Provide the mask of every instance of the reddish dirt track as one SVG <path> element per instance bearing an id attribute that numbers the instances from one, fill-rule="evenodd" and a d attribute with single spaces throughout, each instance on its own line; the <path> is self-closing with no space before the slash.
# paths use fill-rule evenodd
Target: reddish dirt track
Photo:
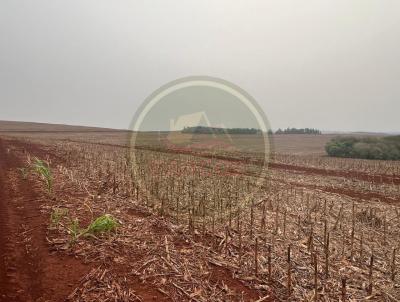
<path id="1" fill-rule="evenodd" d="M 312 190 L 317 190 L 336 194 L 345 196 L 356 199 L 360 201 L 371 201 L 373 200 L 383 202 L 389 204 L 398 205 L 400 202 L 400 197 L 394 198 L 396 197 L 387 196 L 374 192 L 364 192 L 341 188 L 334 188 L 327 186 L 321 186 L 313 184 L 307 184 L 296 182 L 289 182 L 279 178 L 278 182 L 287 184 L 295 187 L 311 189 Z"/>
<path id="2" fill-rule="evenodd" d="M 379 184 L 400 184 L 400 177 L 391 175 L 381 174 L 371 176 L 370 174 L 363 172 L 355 171 L 332 170 L 310 167 L 290 165 L 278 163 L 271 163 L 270 167 L 274 169 L 292 170 L 293 171 L 304 172 L 304 174 L 309 174 L 325 176 L 340 177 L 351 178 L 364 181 L 372 181 Z"/>
<path id="3" fill-rule="evenodd" d="M 0 217 L 1 221 L 0 244 L 0 301 L 4 302 L 55 301 L 64 301 L 81 277 L 89 271 L 90 267 L 83 264 L 78 260 L 72 257 L 52 254 L 46 242 L 46 226 L 48 218 L 43 216 L 40 211 L 40 202 L 32 184 L 15 174 L 18 168 L 23 166 L 23 161 L 14 154 L 14 147 L 24 151 L 23 145 L 17 142 L 10 145 L 0 139 Z M 34 152 L 39 155 L 37 148 Z"/>

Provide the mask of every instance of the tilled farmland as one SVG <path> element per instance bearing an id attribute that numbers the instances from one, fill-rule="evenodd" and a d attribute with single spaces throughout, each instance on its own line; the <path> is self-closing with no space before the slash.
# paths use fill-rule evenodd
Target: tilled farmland
<path id="1" fill-rule="evenodd" d="M 399 238 L 400 162 L 328 158 L 317 154 L 274 153 L 266 170 L 262 164 L 262 158 L 256 153 L 210 153 L 206 150 L 176 150 L 144 145 L 134 150 L 118 145 L 64 141 L 28 140 L 5 138 L 0 140 L 0 213 L 3 229 L 0 236 L 1 278 L 0 300 L 5 301 L 358 301 L 396 301 L 400 299 Z"/>

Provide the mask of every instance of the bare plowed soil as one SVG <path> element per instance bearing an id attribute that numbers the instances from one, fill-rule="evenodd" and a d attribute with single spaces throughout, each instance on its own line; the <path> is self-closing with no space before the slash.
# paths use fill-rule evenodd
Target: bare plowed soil
<path id="1" fill-rule="evenodd" d="M 51 253 L 46 242 L 46 232 L 48 217 L 44 217 L 40 211 L 38 197 L 35 191 L 35 185 L 28 180 L 23 180 L 16 172 L 18 168 L 23 166 L 22 159 L 15 155 L 16 148 L 22 149 L 26 146 L 19 144 L 10 145 L 0 139 L 0 217 L 1 221 L 0 244 L 0 301 L 63 301 L 73 287 L 90 268 L 73 257 L 58 255 Z"/>

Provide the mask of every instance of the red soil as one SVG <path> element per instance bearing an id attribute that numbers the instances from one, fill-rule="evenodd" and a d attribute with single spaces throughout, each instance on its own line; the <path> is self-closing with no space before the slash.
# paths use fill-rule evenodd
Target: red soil
<path id="1" fill-rule="evenodd" d="M 28 180 L 24 180 L 16 173 L 16 169 L 23 166 L 23 161 L 14 154 L 15 147 L 23 151 L 20 144 L 10 145 L 0 139 L 0 216 L 1 220 L 0 245 L 0 301 L 17 301 L 62 301 L 68 295 L 79 280 L 91 268 L 72 257 L 52 254 L 46 242 L 46 227 L 49 217 L 43 217 L 40 211 L 40 205 L 38 201 L 38 195 L 34 190 L 34 185 Z"/>
<path id="2" fill-rule="evenodd" d="M 92 266 L 86 265 L 72 256 L 52 253 L 46 241 L 47 226 L 49 222 L 48 215 L 41 213 L 40 209 L 41 201 L 40 194 L 31 180 L 23 180 L 16 169 L 24 166 L 23 158 L 16 153 L 27 152 L 45 159 L 49 155 L 53 161 L 62 162 L 62 158 L 43 150 L 39 145 L 29 144 L 19 141 L 7 141 L 0 139 L 0 221 L 1 225 L 0 240 L 0 302 L 18 301 L 65 301 L 66 297 L 77 287 L 81 279 L 91 270 Z M 216 283 L 221 283 L 225 284 L 236 293 L 242 293 L 244 301 L 253 301 L 258 299 L 257 293 L 232 276 L 230 272 L 220 267 L 212 266 L 210 280 Z M 273 163 L 269 166 L 273 169 L 280 169 L 324 176 L 336 176 L 371 181 L 371 175 L 349 171 L 338 171 Z M 132 278 L 129 282 L 130 287 L 145 301 L 167 301 L 170 299 L 163 295 L 149 285 Z M 371 199 L 376 198 L 386 202 L 397 202 L 400 200 L 390 200 L 377 193 L 367 192 L 363 193 L 347 190 L 311 185 L 298 184 L 294 183 L 295 186 L 308 186 L 312 189 L 327 191 L 360 199 Z M 399 176 L 381 175 L 375 177 L 374 181 L 378 183 L 400 183 Z M 146 218 L 145 214 L 132 210 L 132 216 Z M 124 267 L 113 267 L 119 273 L 124 273 Z M 223 160 L 246 161 L 238 159 L 232 159 L 224 157 Z M 155 233 L 162 231 L 155 229 Z M 192 155 L 204 156 L 199 154 Z"/>
<path id="3" fill-rule="evenodd" d="M 71 255 L 53 251 L 46 239 L 49 222 L 48 214 L 41 212 L 41 205 L 49 205 L 41 192 L 42 191 L 33 180 L 29 179 L 24 180 L 17 169 L 26 165 L 22 154 L 26 153 L 43 158 L 50 157 L 53 163 L 62 163 L 63 159 L 55 153 L 44 150 L 41 146 L 16 140 L 8 140 L 0 139 L 0 221 L 1 225 L 0 240 L 0 302 L 61 301 L 67 301 L 70 294 L 77 288 L 87 274 L 102 263 L 84 264 L 81 260 Z M 210 265 L 211 271 L 210 280 L 216 283 L 227 285 L 231 291 L 243 297 L 243 301 L 254 301 L 259 298 L 258 291 L 250 288 L 232 276 L 227 269 Z M 172 299 L 159 292 L 150 284 L 143 283 L 136 277 L 132 277 L 128 280 L 130 288 L 144 301 L 169 301 Z M 112 269 L 115 275 L 125 275 L 126 265 L 115 265 Z M 132 210 L 132 216 L 146 217 Z M 64 192 L 57 199 L 62 199 L 68 192 Z M 165 230 L 154 229 L 154 234 Z M 138 254 L 128 258 L 133 261 Z M 264 301 L 273 301 L 272 297 Z"/>

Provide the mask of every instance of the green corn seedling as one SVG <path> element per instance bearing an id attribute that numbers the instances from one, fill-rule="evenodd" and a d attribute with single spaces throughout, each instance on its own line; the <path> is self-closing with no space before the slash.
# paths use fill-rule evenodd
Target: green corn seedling
<path id="1" fill-rule="evenodd" d="M 80 228 L 78 219 L 73 219 L 75 220 L 71 220 L 70 227 L 69 226 L 68 230 L 72 238 L 72 242 L 74 242 L 79 238 L 81 234 L 81 230 Z"/>
<path id="2" fill-rule="evenodd" d="M 66 217 L 68 214 L 68 209 L 64 208 L 55 208 L 52 212 L 50 218 L 52 227 L 53 226 L 58 226 L 62 218 Z"/>
<path id="3" fill-rule="evenodd" d="M 32 164 L 32 167 L 36 173 L 40 175 L 42 179 L 45 183 L 47 189 L 49 193 L 51 193 L 53 184 L 53 179 L 50 167 L 48 163 L 35 157 L 34 156 L 34 160 Z"/>
<path id="4" fill-rule="evenodd" d="M 106 214 L 97 218 L 93 221 L 91 223 L 82 233 L 82 235 L 86 235 L 88 234 L 93 235 L 110 232 L 115 230 L 118 226 L 118 223 L 114 217 L 108 214 Z"/>
<path id="5" fill-rule="evenodd" d="M 79 237 L 84 236 L 90 236 L 94 237 L 99 234 L 115 231 L 119 224 L 115 218 L 108 214 L 100 216 L 90 223 L 88 227 L 84 229 L 80 228 L 78 219 L 71 220 L 70 226 L 68 230 L 72 238 L 72 242 L 75 242 Z"/>
<path id="6" fill-rule="evenodd" d="M 26 180 L 28 175 L 28 169 L 25 167 L 21 167 L 23 168 L 18 168 L 18 170 L 19 170 L 21 174 L 23 179 Z"/>

